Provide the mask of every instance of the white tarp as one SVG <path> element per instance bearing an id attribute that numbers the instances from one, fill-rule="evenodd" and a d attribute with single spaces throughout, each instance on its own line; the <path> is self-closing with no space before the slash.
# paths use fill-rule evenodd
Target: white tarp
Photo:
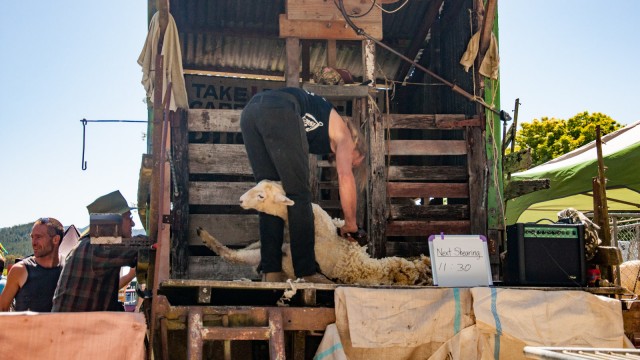
<path id="1" fill-rule="evenodd" d="M 595 295 L 579 290 L 570 291 L 566 290 L 551 291 L 480 287 L 472 288 L 377 289 L 338 287 L 335 292 L 336 327 L 329 327 L 316 356 L 325 360 L 352 359 L 385 360 L 420 359 L 439 360 L 524 359 L 524 346 L 554 346 L 608 348 L 633 347 L 625 335 L 620 300 Z"/>

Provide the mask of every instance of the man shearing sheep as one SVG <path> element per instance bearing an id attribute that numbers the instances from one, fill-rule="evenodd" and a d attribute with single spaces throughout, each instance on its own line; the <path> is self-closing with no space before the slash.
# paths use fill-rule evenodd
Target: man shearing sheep
<path id="1" fill-rule="evenodd" d="M 359 231 L 356 221 L 357 188 L 356 181 L 354 169 L 361 169 L 366 152 L 364 138 L 358 127 L 343 119 L 326 99 L 298 88 L 288 87 L 264 92 L 255 95 L 243 110 L 240 121 L 244 142 L 256 182 L 267 179 L 281 182 L 287 195 L 294 203 L 288 210 L 292 257 L 295 275 L 309 282 L 330 283 L 318 270 L 314 252 L 314 226 L 311 202 L 312 194 L 309 184 L 309 171 L 308 154 L 335 154 L 341 205 L 346 223 L 340 230 L 342 236 Z M 281 218 L 261 213 L 259 217 L 260 221 L 261 259 L 260 269 L 263 274 L 263 281 L 283 281 L 281 267 L 284 222 Z"/>

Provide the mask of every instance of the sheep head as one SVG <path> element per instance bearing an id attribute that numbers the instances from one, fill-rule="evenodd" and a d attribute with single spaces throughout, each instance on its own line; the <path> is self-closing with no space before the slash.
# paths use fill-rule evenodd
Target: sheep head
<path id="1" fill-rule="evenodd" d="M 240 206 L 244 209 L 252 209 L 272 215 L 277 216 L 283 219 L 287 220 L 287 206 L 293 205 L 294 203 L 291 199 L 287 198 L 281 183 L 269 180 L 262 180 L 255 186 L 243 194 L 240 198 Z"/>

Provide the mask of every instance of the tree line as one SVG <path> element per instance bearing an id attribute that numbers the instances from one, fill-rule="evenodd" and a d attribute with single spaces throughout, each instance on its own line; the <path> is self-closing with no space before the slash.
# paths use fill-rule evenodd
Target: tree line
<path id="1" fill-rule="evenodd" d="M 30 235 L 34 222 L 26 224 L 17 225 L 10 227 L 0 228 L 0 241 L 8 253 L 7 258 L 11 255 L 21 258 L 32 254 L 33 252 Z"/>
<path id="2" fill-rule="evenodd" d="M 528 123 L 521 123 L 521 129 L 516 132 L 516 150 L 530 147 L 533 161 L 532 168 L 574 150 L 595 140 L 596 134 L 596 126 L 600 126 L 602 136 L 620 129 L 622 125 L 607 115 L 600 113 L 591 113 L 584 111 L 567 120 L 547 117 L 536 119 Z"/>

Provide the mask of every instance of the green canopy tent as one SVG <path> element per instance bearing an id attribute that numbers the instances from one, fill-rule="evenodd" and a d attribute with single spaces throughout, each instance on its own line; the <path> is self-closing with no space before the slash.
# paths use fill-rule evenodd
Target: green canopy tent
<path id="1" fill-rule="evenodd" d="M 540 179 L 550 179 L 550 188 L 534 192 L 509 200 L 506 207 L 506 224 L 512 224 L 518 222 L 535 222 L 542 219 L 557 220 L 557 212 L 570 207 L 585 213 L 593 211 L 592 180 L 598 174 L 596 145 L 594 141 L 562 156 L 523 172 L 512 174 L 511 180 Z M 605 174 L 607 180 L 607 203 L 609 212 L 640 212 L 640 120 L 619 130 L 602 137 L 602 153 L 606 169 Z"/>

